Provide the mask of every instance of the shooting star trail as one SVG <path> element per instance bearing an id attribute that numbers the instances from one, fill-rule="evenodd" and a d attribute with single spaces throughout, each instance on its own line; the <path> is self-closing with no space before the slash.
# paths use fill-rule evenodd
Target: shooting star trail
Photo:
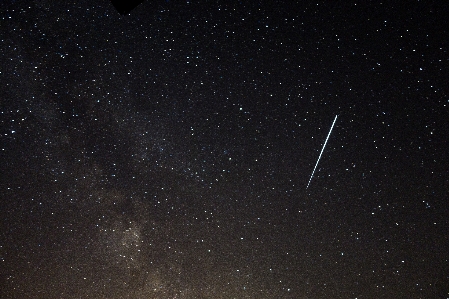
<path id="1" fill-rule="evenodd" d="M 313 176 L 318 164 L 323 152 L 329 138 L 335 123 L 338 115 L 336 115 L 329 132 L 325 141 L 322 149 L 317 161 L 310 178 L 307 186 L 306 189 L 308 188 L 313 177 Z"/>

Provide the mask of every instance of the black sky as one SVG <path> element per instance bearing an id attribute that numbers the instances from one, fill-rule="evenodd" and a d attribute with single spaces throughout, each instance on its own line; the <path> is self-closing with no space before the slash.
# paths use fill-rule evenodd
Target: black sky
<path id="1" fill-rule="evenodd" d="M 146 1 L 124 17 L 107 1 L 3 1 L 0 5 L 1 202 L 0 267 L 0 298 L 424 298 L 449 298 L 449 162 L 448 5 L 442 1 L 411 1 L 405 5 L 396 3 L 331 1 L 296 3 L 292 1 Z M 339 115 L 309 187 L 305 189 L 335 116 Z"/>

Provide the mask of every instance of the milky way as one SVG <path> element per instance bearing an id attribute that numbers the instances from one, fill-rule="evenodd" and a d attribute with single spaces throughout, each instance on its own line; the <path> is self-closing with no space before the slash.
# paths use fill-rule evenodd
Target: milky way
<path id="1" fill-rule="evenodd" d="M 195 1 L 146 1 L 124 17 L 107 1 L 0 1 L 0 122 L 0 151 L 1 224 L 0 241 L 0 298 L 159 298 L 449 298 L 448 291 L 448 150 L 449 146 L 447 63 L 447 4 L 414 2 L 401 7 L 391 3 L 264 3 L 257 1 L 203 3 Z"/>

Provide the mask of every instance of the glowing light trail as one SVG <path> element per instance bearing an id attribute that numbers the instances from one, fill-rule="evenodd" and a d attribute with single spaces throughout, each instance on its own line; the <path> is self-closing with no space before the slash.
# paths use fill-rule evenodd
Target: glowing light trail
<path id="1" fill-rule="evenodd" d="M 329 138 L 335 123 L 338 115 L 336 115 L 329 132 L 325 141 L 322 149 L 317 161 L 310 178 L 307 186 L 306 189 L 308 188 L 313 177 L 313 176 L 318 164 L 323 152 Z"/>

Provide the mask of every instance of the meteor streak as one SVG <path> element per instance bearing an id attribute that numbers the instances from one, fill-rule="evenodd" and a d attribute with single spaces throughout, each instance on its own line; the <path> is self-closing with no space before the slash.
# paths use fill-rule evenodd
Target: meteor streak
<path id="1" fill-rule="evenodd" d="M 306 189 L 308 188 L 313 177 L 314 173 L 316 169 L 322 154 L 329 138 L 335 123 L 338 115 L 336 115 L 329 132 L 323 146 L 320 154 L 317 161 L 315 166 L 311 175 L 307 186 Z"/>

